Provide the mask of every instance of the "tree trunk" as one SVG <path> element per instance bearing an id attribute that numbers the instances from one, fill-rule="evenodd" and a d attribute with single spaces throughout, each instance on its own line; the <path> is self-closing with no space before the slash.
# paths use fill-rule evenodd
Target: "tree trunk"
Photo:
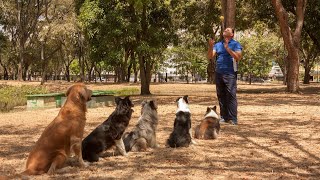
<path id="1" fill-rule="evenodd" d="M 289 26 L 288 18 L 288 14 L 286 10 L 284 8 L 281 2 L 281 0 L 272 0 L 272 4 L 274 7 L 277 18 L 279 22 L 280 26 L 281 33 L 284 41 L 285 46 L 287 50 L 288 54 L 287 71 L 288 69 L 287 76 L 287 91 L 290 92 L 295 93 L 299 91 L 299 64 L 300 60 L 298 51 L 299 52 L 301 33 L 303 24 L 305 8 L 306 6 L 306 0 L 297 0 L 296 15 L 297 18 L 296 27 L 295 31 L 292 33 Z"/>
<path id="2" fill-rule="evenodd" d="M 211 84 L 215 84 L 215 60 L 210 60 L 212 61 L 209 61 L 207 68 L 207 72 L 208 76 L 207 82 Z"/>
<path id="3" fill-rule="evenodd" d="M 125 48 L 124 51 L 124 62 L 122 63 L 121 70 L 121 82 L 128 82 L 127 78 L 128 74 L 126 73 L 131 73 L 127 71 L 128 65 L 129 54 L 130 52 L 129 48 Z"/>
<path id="4" fill-rule="evenodd" d="M 41 85 L 43 85 L 45 83 L 46 79 L 46 73 L 47 75 L 46 68 L 46 64 L 44 54 L 45 53 L 44 50 L 45 46 L 44 48 L 44 44 L 42 41 L 41 46 L 41 56 L 42 70 L 42 74 Z"/>
<path id="5" fill-rule="evenodd" d="M 305 67 L 305 72 L 303 84 L 310 84 L 310 69 L 312 68 L 307 67 L 306 69 Z"/>
<path id="6" fill-rule="evenodd" d="M 235 20 L 236 4 L 235 0 L 221 0 L 222 8 L 222 16 L 224 16 L 224 20 L 222 24 L 222 28 L 224 31 L 224 29 L 229 27 L 231 28 L 235 28 Z"/>
<path id="7" fill-rule="evenodd" d="M 134 78 L 134 83 L 137 83 L 138 75 L 137 67 L 137 63 L 135 57 L 134 51 L 131 51 L 131 56 L 130 54 L 131 58 L 131 61 L 133 66 Z"/>
<path id="8" fill-rule="evenodd" d="M 17 76 L 19 77 L 17 77 L 19 81 L 23 81 L 23 73 L 24 57 L 24 42 L 23 44 L 22 39 L 19 44 L 19 56 L 20 60 L 18 66 L 18 74 Z"/>
<path id="9" fill-rule="evenodd" d="M 151 72 L 151 66 L 150 62 L 147 61 L 145 56 L 143 55 L 139 55 L 139 61 L 140 71 L 141 89 L 141 95 L 149 95 L 151 94 L 150 91 Z"/>
<path id="10" fill-rule="evenodd" d="M 84 60 L 85 62 L 84 58 L 83 45 L 82 35 L 79 31 L 78 34 L 78 41 L 79 51 L 78 56 L 79 60 L 80 72 L 80 78 L 81 82 L 84 82 L 85 80 L 85 64 Z"/>

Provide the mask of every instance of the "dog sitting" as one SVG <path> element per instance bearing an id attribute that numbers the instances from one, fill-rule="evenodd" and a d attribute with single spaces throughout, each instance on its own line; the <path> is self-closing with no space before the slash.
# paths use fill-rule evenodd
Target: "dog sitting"
<path id="1" fill-rule="evenodd" d="M 146 151 L 148 147 L 155 148 L 157 147 L 156 138 L 156 129 L 158 124 L 158 120 L 157 107 L 154 101 L 152 100 L 150 101 L 143 101 L 142 104 L 141 115 L 135 128 L 129 133 L 125 133 L 123 139 L 125 146 L 126 151 Z"/>
<path id="2" fill-rule="evenodd" d="M 191 134 L 191 115 L 188 104 L 188 96 L 183 96 L 185 97 L 180 97 L 176 100 L 178 108 L 177 112 L 176 113 L 176 118 L 175 118 L 173 131 L 170 135 L 169 139 L 167 141 L 167 145 L 168 145 L 173 148 L 178 147 L 188 147 L 192 141 Z"/>
<path id="3" fill-rule="evenodd" d="M 87 112 L 86 103 L 87 101 L 91 100 L 92 91 L 88 89 L 82 84 L 76 84 L 69 88 L 66 94 L 67 99 L 64 105 L 61 109 L 58 115 L 46 128 L 36 143 L 29 155 L 27 161 L 26 166 L 26 170 L 21 174 L 32 175 L 38 175 L 46 173 L 50 174 L 54 174 L 57 168 L 62 168 L 66 160 L 70 155 L 70 151 L 73 151 L 78 158 L 81 167 L 86 166 L 82 158 L 81 147 L 81 142 L 83 137 L 84 129 L 86 121 L 86 110 Z"/>
<path id="4" fill-rule="evenodd" d="M 214 108 L 207 107 L 207 111 L 206 111 L 204 120 L 199 124 L 201 125 L 196 126 L 195 130 L 195 134 L 194 137 L 198 139 L 217 139 L 219 134 L 220 128 L 219 118 L 216 111 L 216 106 L 212 107 Z"/>
<path id="5" fill-rule="evenodd" d="M 116 108 L 112 114 L 108 117 L 109 118 L 96 128 L 83 140 L 82 145 L 82 153 L 83 159 L 92 162 L 97 162 L 99 159 L 99 154 L 104 151 L 110 148 L 115 144 L 118 150 L 122 155 L 126 155 L 126 153 L 122 138 L 122 136 L 130 121 L 133 111 L 132 107 L 134 106 L 131 100 L 130 100 L 128 96 L 123 99 L 118 97 L 115 100 L 116 104 Z"/>

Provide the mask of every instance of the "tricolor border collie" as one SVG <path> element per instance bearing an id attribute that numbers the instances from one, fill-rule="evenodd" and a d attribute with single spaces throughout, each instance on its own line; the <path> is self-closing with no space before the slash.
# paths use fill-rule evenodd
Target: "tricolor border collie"
<path id="1" fill-rule="evenodd" d="M 191 113 L 189 107 L 188 100 L 188 96 L 186 95 L 187 96 L 180 97 L 176 100 L 178 108 L 176 114 L 176 118 L 175 118 L 173 131 L 170 135 L 168 140 L 167 141 L 167 145 L 168 145 L 173 148 L 180 147 L 189 147 L 190 143 L 192 142 L 191 133 Z"/>
<path id="2" fill-rule="evenodd" d="M 205 114 L 205 118 L 201 121 L 200 125 L 197 125 L 195 129 L 195 133 L 194 137 L 198 139 L 217 139 L 219 134 L 220 130 L 219 116 L 217 115 L 216 106 L 212 107 L 207 107 L 207 110 Z"/>
<path id="3" fill-rule="evenodd" d="M 117 149 L 122 155 L 126 155 L 124 144 L 122 138 L 122 136 L 130 121 L 133 111 L 132 107 L 134 106 L 131 100 L 130 100 L 128 96 L 123 99 L 118 96 L 115 100 L 116 104 L 116 108 L 113 113 L 109 116 L 107 120 L 105 121 L 90 133 L 82 142 L 82 155 L 84 160 L 91 162 L 95 162 L 99 160 L 99 154 L 115 145 L 116 145 Z"/>

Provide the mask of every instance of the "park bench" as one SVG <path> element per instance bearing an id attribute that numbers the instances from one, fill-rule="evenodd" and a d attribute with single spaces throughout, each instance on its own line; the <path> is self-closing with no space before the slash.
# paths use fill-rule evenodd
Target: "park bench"
<path id="1" fill-rule="evenodd" d="M 57 107 L 61 106 L 61 98 L 66 95 L 63 93 L 49 93 L 47 94 L 40 94 L 26 95 L 27 101 L 27 108 L 28 110 L 42 108 L 48 108 Z"/>
<path id="2" fill-rule="evenodd" d="M 32 109 L 47 108 L 57 107 L 58 108 L 62 107 L 65 102 L 67 97 L 66 97 L 64 93 L 50 93 L 48 94 L 40 94 L 26 95 L 27 99 L 27 109 L 30 110 Z M 88 108 L 92 108 L 104 106 L 113 106 L 115 102 L 115 92 L 111 91 L 96 90 L 92 92 L 92 97 L 91 101 L 87 102 L 87 106 Z"/>

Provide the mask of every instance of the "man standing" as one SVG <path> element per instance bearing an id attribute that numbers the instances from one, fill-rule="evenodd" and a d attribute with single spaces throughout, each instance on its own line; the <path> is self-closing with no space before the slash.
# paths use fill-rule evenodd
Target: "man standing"
<path id="1" fill-rule="evenodd" d="M 209 40 L 208 58 L 211 62 L 217 54 L 216 67 L 216 88 L 218 100 L 219 102 L 221 119 L 220 122 L 229 122 L 235 125 L 239 124 L 238 123 L 237 114 L 237 99 L 236 95 L 237 87 L 237 70 L 238 62 L 242 56 L 242 48 L 239 42 L 238 42 L 233 39 L 234 35 L 234 30 L 231 28 L 226 28 L 223 33 L 223 40 L 215 44 L 214 40 L 212 39 Z"/>

